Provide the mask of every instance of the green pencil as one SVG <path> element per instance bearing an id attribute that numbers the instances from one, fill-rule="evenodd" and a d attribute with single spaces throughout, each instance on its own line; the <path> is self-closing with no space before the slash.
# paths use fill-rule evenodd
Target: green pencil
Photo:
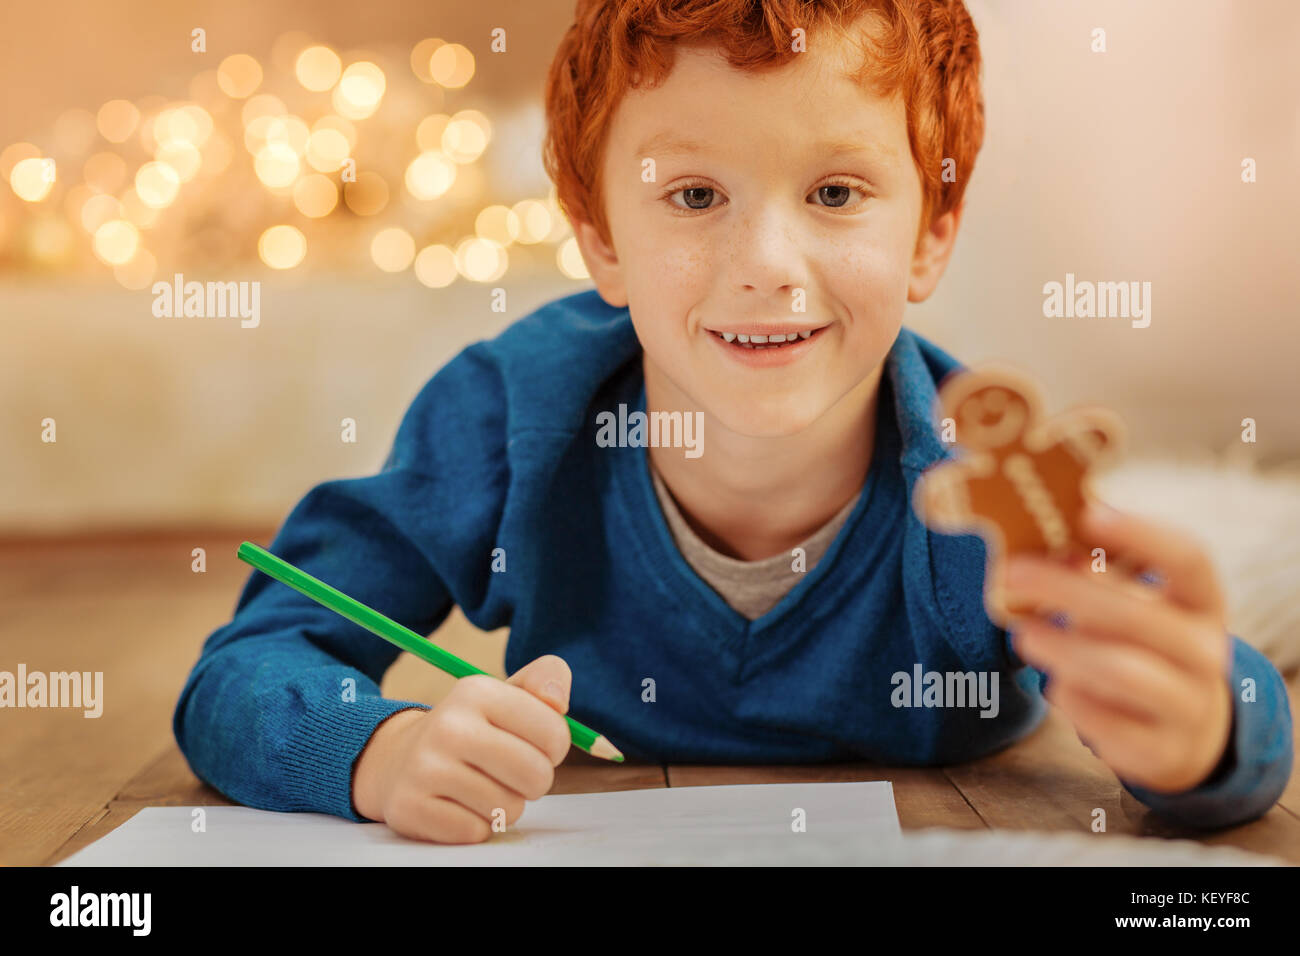
<path id="1" fill-rule="evenodd" d="M 250 542 L 246 541 L 239 546 L 237 554 L 240 559 L 342 616 L 457 678 L 475 674 L 486 675 L 486 672 L 443 649 L 416 633 Z M 591 755 L 616 762 L 624 762 L 624 755 L 603 736 L 565 714 L 573 744 Z"/>

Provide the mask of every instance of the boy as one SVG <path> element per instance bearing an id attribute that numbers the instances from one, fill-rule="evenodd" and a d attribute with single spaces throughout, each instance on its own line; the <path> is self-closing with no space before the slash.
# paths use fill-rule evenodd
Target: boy
<path id="1" fill-rule="evenodd" d="M 463 678 L 437 708 L 381 698 L 378 684 L 396 650 L 261 574 L 250 575 L 232 621 L 211 635 L 176 707 L 175 734 L 195 773 L 245 805 L 382 821 L 406 836 L 440 842 L 479 842 L 547 791 L 569 744 L 564 712 L 599 730 L 634 760 L 779 763 L 861 759 L 921 765 L 969 760 L 1023 738 L 1044 716 L 1043 688 L 1132 793 L 1156 810 L 1195 826 L 1225 826 L 1259 816 L 1277 800 L 1291 771 L 1291 723 L 1285 687 L 1269 661 L 1224 630 L 1222 601 L 1208 557 L 1180 533 L 1100 509 L 1089 525 L 1108 553 L 1161 571 L 1159 590 L 1041 560 L 1009 567 L 1004 595 L 1045 609 L 1006 632 L 983 609 L 984 548 L 979 538 L 930 533 L 909 507 L 918 474 L 947 455 L 931 420 L 937 384 L 958 362 L 900 325 L 905 305 L 932 293 L 951 254 L 983 125 L 977 33 L 960 2 L 893 0 L 839 4 L 581 0 L 549 76 L 547 161 L 597 289 L 553 302 L 451 360 L 414 399 L 379 475 L 317 485 L 291 512 L 270 550 L 421 633 L 430 633 L 456 604 L 481 629 L 510 625 L 505 681 Z M 977 706 L 899 706 L 892 674 L 981 674 L 994 693 Z M 631 433 L 610 442 L 609 422 L 624 430 L 641 412 L 666 412 L 702 422 L 692 447 Z M 1050 610 L 1066 614 L 1065 629 L 1045 623 Z"/>

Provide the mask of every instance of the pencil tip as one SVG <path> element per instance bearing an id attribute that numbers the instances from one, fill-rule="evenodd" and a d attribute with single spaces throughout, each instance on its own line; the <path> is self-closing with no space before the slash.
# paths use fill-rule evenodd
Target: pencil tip
<path id="1" fill-rule="evenodd" d="M 593 756 L 617 762 L 624 762 L 624 755 L 616 748 L 602 735 L 597 737 L 590 748 L 590 752 Z"/>

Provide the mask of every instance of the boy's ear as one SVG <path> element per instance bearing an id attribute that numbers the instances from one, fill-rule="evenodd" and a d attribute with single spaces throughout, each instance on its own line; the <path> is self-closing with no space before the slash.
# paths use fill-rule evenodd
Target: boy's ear
<path id="1" fill-rule="evenodd" d="M 606 303 L 615 308 L 622 308 L 629 304 L 620 263 L 614 251 L 600 236 L 595 227 L 587 222 L 575 221 L 574 226 L 575 237 L 585 263 L 599 294 Z"/>
<path id="2" fill-rule="evenodd" d="M 949 261 L 959 227 L 964 207 L 964 201 L 950 211 L 934 219 L 918 243 L 912 261 L 908 289 L 908 302 L 922 302 L 931 295 Z"/>

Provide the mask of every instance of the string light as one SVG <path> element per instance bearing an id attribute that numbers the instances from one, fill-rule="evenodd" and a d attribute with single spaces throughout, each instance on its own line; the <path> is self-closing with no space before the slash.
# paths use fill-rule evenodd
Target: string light
<path id="1" fill-rule="evenodd" d="M 270 269 L 292 269 L 307 263 L 308 234 L 285 222 L 266 227 L 269 216 L 302 215 L 328 252 L 313 257 L 314 268 L 332 267 L 356 240 L 347 238 L 362 218 L 375 219 L 366 266 L 394 274 L 408 270 L 427 289 L 443 289 L 460 279 L 494 283 L 509 271 L 508 247 L 555 244 L 555 268 L 575 279 L 587 274 L 554 193 L 505 203 L 486 201 L 490 186 L 482 160 L 494 141 L 491 120 L 477 108 L 442 113 L 443 99 L 464 88 L 476 74 L 475 56 L 465 46 L 435 38 L 422 39 L 409 50 L 410 74 L 392 72 L 395 63 L 386 49 L 338 51 L 299 32 L 278 37 L 265 63 L 249 53 L 236 53 L 191 77 L 181 100 L 155 95 L 107 100 L 96 109 L 68 108 L 51 125 L 51 144 L 59 165 L 32 142 L 12 143 L 0 152 L 0 175 L 21 202 L 0 227 L 10 262 L 62 268 L 100 260 L 124 289 L 146 289 L 156 272 L 169 273 L 172 265 L 159 259 L 203 254 L 220 263 L 253 254 Z M 460 232 L 456 243 L 416 242 L 417 235 L 446 238 Z M 408 198 L 393 207 L 391 191 L 400 181 Z M 381 110 L 393 76 L 398 82 L 389 107 Z M 94 259 L 72 254 L 88 242 Z M 141 230 L 150 230 L 152 250 L 144 248 Z"/>

